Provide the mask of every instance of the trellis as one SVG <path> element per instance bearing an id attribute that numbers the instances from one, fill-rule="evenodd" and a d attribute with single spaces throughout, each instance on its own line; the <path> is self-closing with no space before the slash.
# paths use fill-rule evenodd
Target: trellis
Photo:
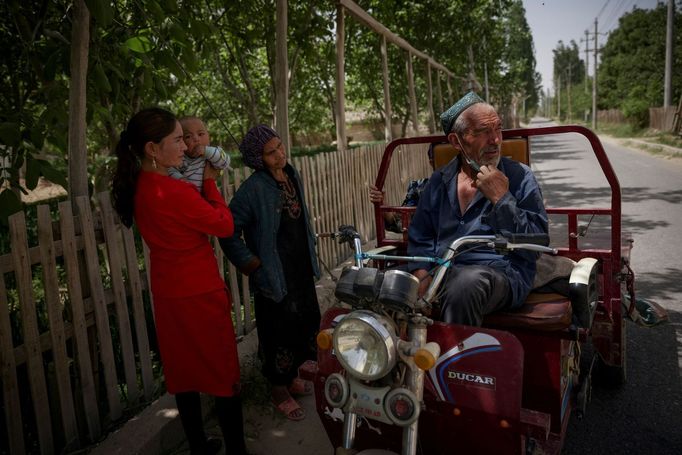
<path id="1" fill-rule="evenodd" d="M 337 0 L 336 47 L 337 51 L 336 62 L 336 85 L 337 89 L 336 118 L 337 148 L 342 149 L 346 143 L 344 82 L 345 78 L 345 38 L 344 27 L 346 11 L 357 20 L 381 36 L 381 52 L 385 118 L 385 138 L 387 142 L 392 140 L 392 130 L 391 126 L 392 112 L 387 59 L 388 55 L 387 42 L 394 44 L 407 52 L 406 64 L 407 68 L 407 79 L 410 104 L 410 114 L 413 134 L 417 134 L 418 129 L 417 104 L 414 83 L 414 74 L 412 60 L 413 56 L 425 61 L 427 70 L 427 95 L 429 122 L 428 128 L 432 134 L 436 131 L 436 116 L 434 112 L 433 99 L 432 68 L 436 70 L 436 89 L 440 112 L 443 112 L 442 99 L 442 93 L 439 72 L 444 73 L 446 77 L 449 103 L 453 103 L 453 95 L 451 83 L 451 78 L 458 78 L 463 79 L 425 53 L 416 49 L 405 40 L 389 30 L 351 0 Z"/>
<path id="2" fill-rule="evenodd" d="M 345 13 L 347 12 L 357 20 L 381 36 L 381 61 L 384 99 L 385 121 L 384 135 L 387 142 L 392 141 L 392 110 L 388 69 L 388 52 L 387 43 L 392 43 L 407 52 L 406 67 L 410 106 L 410 116 L 412 127 L 412 133 L 416 135 L 418 131 L 418 111 L 414 84 L 413 57 L 426 61 L 427 77 L 427 96 L 429 120 L 428 128 L 431 133 L 435 132 L 437 121 L 434 111 L 433 98 L 432 70 L 436 69 L 436 96 L 439 112 L 443 111 L 443 97 L 440 73 L 445 74 L 449 103 L 453 102 L 452 78 L 466 80 L 468 79 L 457 75 L 425 53 L 416 49 L 405 40 L 388 29 L 351 0 L 337 0 L 336 32 L 336 127 L 337 149 L 342 151 L 347 145 L 345 110 Z M 277 0 L 276 19 L 276 70 L 275 85 L 278 95 L 276 99 L 275 127 L 280 134 L 287 151 L 289 150 L 288 93 L 288 61 L 286 45 L 287 13 L 287 0 Z"/>

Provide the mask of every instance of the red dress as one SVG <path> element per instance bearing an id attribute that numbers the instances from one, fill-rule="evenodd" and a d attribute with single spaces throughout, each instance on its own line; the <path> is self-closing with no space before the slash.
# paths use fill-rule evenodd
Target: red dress
<path id="1" fill-rule="evenodd" d="M 239 381 L 239 364 L 229 299 L 226 286 L 219 272 L 213 250 L 208 240 L 208 235 L 227 237 L 233 234 L 233 217 L 219 192 L 214 180 L 204 180 L 203 197 L 191 184 L 154 173 L 142 171 L 138 178 L 134 204 L 135 222 L 150 251 L 151 288 L 154 299 L 155 322 L 167 388 L 170 393 L 196 391 L 218 396 L 232 396 Z"/>

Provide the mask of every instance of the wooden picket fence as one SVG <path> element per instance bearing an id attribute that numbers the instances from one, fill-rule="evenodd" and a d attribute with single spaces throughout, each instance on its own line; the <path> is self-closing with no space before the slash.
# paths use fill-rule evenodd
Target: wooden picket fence
<path id="1" fill-rule="evenodd" d="M 152 358 L 153 326 L 152 297 L 148 291 L 148 251 L 134 231 L 122 226 L 112 208 L 109 193 L 100 193 L 96 198 L 94 210 L 86 197 L 58 203 L 58 221 L 54 221 L 48 205 L 37 206 L 37 245 L 29 245 L 25 214 L 21 211 L 10 218 L 11 253 L 0 256 L 0 379 L 3 400 L 0 415 L 0 453 L 61 453 L 80 448 L 100 439 L 111 425 L 122 421 L 154 398 L 161 378 Z M 374 182 L 384 146 L 376 145 L 344 151 L 292 159 L 304 182 L 307 202 L 316 232 L 332 232 L 341 224 L 354 224 L 366 240 L 375 236 L 373 211 L 368 199 L 368 184 Z M 429 174 L 424 145 L 397 149 L 386 184 L 386 202 L 400 205 L 408 180 Z M 255 327 L 247 277 L 240 275 L 215 247 L 218 263 L 231 291 L 237 336 L 250 332 Z M 330 268 L 345 260 L 351 251 L 329 240 L 318 242 L 319 260 Z M 228 201 L 250 172 L 246 169 L 237 169 L 222 176 L 221 186 Z"/>

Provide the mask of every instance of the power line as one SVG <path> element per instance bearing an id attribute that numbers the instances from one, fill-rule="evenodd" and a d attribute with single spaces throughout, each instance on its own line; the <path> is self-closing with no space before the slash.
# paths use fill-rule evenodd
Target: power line
<path id="1" fill-rule="evenodd" d="M 209 109 L 226 131 L 234 143 L 239 147 L 239 143 L 229 129 L 223 119 L 216 110 L 190 73 L 180 61 L 178 57 L 170 46 L 165 46 L 168 44 L 166 40 L 160 40 L 160 44 L 166 47 L 170 56 L 178 67 L 184 74 L 184 75 L 190 83 L 197 91 Z M 143 18 L 151 28 L 152 24 L 145 12 L 144 4 L 139 5 Z"/>
<path id="2" fill-rule="evenodd" d="M 599 19 L 602 13 L 607 6 L 610 2 L 610 0 L 607 0 L 603 7 L 602 8 L 597 15 L 598 20 Z"/>
<path id="3" fill-rule="evenodd" d="M 632 5 L 634 4 L 635 0 L 626 0 L 620 4 L 618 8 L 614 10 L 613 14 L 609 17 L 608 25 L 605 21 L 605 30 L 609 30 L 613 28 L 617 25 L 620 18 L 625 13 L 630 10 Z"/>

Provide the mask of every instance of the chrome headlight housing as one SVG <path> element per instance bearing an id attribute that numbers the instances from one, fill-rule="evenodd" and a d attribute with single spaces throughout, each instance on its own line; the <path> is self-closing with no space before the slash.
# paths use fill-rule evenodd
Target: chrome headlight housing
<path id="1" fill-rule="evenodd" d="M 354 377 L 364 380 L 375 380 L 383 377 L 389 373 L 395 365 L 397 360 L 396 346 L 397 342 L 397 336 L 391 322 L 382 316 L 375 313 L 363 310 L 358 310 L 350 313 L 340 321 L 334 330 L 333 343 L 336 356 L 344 368 Z"/>

